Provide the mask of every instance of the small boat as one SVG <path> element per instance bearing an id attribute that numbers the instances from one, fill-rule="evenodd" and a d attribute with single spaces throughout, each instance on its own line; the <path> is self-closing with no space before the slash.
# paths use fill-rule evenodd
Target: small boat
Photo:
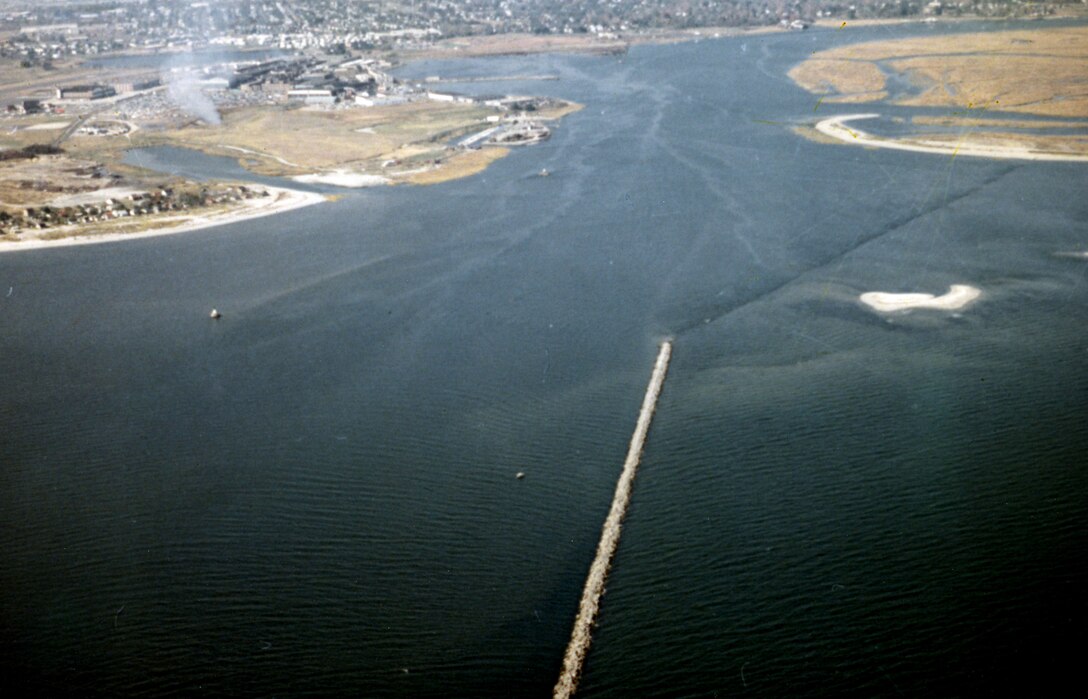
<path id="1" fill-rule="evenodd" d="M 517 472 L 516 477 L 519 480 L 524 479 L 526 474 L 523 472 Z"/>
<path id="2" fill-rule="evenodd" d="M 538 176 L 542 177 L 546 177 L 550 174 L 548 170 L 546 168 L 542 168 L 538 174 Z"/>
<path id="3" fill-rule="evenodd" d="M 221 314 L 217 309 L 213 308 L 208 316 L 212 319 L 217 319 L 221 318 Z"/>

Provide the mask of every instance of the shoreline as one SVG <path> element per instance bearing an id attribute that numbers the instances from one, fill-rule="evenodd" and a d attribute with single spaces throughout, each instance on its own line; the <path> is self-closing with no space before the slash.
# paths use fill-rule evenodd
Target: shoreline
<path id="1" fill-rule="evenodd" d="M 845 143 L 852 145 L 944 155 L 954 157 L 960 156 L 1041 161 L 1088 162 L 1088 155 L 1081 155 L 1039 152 L 1024 148 L 1005 147 L 965 142 L 953 145 L 933 142 L 883 138 L 845 125 L 849 121 L 879 118 L 882 115 L 875 113 L 864 113 L 835 116 L 816 123 L 815 128 L 819 133 Z"/>
<path id="2" fill-rule="evenodd" d="M 182 221 L 176 225 L 167 225 L 129 233 L 113 232 L 80 235 L 76 233 L 69 237 L 50 239 L 32 238 L 20 241 L 0 241 L 0 254 L 24 251 L 124 241 L 177 234 L 232 224 L 282 213 L 327 201 L 326 195 L 291 189 L 260 185 L 269 192 L 270 197 L 247 200 L 242 207 L 222 212 L 176 216 L 156 219 L 148 223 L 168 223 L 172 221 Z"/>
<path id="3" fill-rule="evenodd" d="M 981 290 L 973 286 L 962 284 L 950 285 L 949 291 L 941 296 L 925 293 L 911 293 L 867 292 L 860 295 L 859 300 L 877 312 L 886 313 L 916 309 L 959 310 L 976 301 L 982 294 Z"/>

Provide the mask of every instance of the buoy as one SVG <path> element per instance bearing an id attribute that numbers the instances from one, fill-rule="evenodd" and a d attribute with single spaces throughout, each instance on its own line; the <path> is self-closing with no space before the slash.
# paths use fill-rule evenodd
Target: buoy
<path id="1" fill-rule="evenodd" d="M 210 313 L 210 318 L 213 319 L 217 319 L 221 318 L 221 314 L 218 310 L 213 308 Z"/>
<path id="2" fill-rule="evenodd" d="M 520 480 L 525 478 L 525 473 L 523 472 L 519 472 L 516 474 L 516 478 Z"/>

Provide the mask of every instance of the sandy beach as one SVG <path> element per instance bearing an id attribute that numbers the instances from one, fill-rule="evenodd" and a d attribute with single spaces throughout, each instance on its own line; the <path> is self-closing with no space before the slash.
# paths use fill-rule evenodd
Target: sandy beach
<path id="1" fill-rule="evenodd" d="M 956 144 L 919 140 L 889 139 L 873 135 L 855 128 L 846 126 L 847 122 L 869 119 L 880 118 L 880 114 L 866 113 L 832 117 L 818 122 L 815 127 L 818 132 L 843 142 L 856 145 L 944 155 L 952 157 L 960 156 L 1047 161 L 1068 161 L 1083 162 L 1088 161 L 1088 156 L 1080 155 L 1038 152 L 1027 148 L 1004 147 L 966 141 Z"/>
<path id="2" fill-rule="evenodd" d="M 32 238 L 20 241 L 0 241 L 0 253 L 7 253 L 38 249 L 112 242 L 176 234 L 229 224 L 276 214 L 312 205 L 325 201 L 325 195 L 289 189 L 264 186 L 271 196 L 246 200 L 237 208 L 228 211 L 205 214 L 177 215 L 149 218 L 146 225 L 155 227 L 132 233 L 106 233 L 86 235 L 76 235 L 54 239 L 40 239 Z"/>
<path id="3" fill-rule="evenodd" d="M 905 293 L 871 292 L 861 294 L 860 301 L 877 311 L 886 313 L 919 308 L 926 309 L 949 310 L 959 310 L 981 297 L 980 289 L 967 285 L 958 284 L 951 286 L 948 292 L 940 296 L 924 293 Z"/>

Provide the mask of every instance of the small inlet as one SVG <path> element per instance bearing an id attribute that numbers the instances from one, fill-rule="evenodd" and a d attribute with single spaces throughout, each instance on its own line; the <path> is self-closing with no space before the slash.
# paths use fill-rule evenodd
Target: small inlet
<path id="1" fill-rule="evenodd" d="M 591 640 L 591 633 L 611 561 L 618 546 L 622 522 L 628 506 L 632 487 L 657 401 L 664 382 L 671 353 L 671 341 L 664 341 L 661 346 L 630 443 L 623 469 L 618 481 L 611 507 L 602 529 L 602 534 L 585 585 L 569 643 L 564 658 L 561 673 L 553 692 L 554 699 L 569 699 L 575 691 Z"/>

